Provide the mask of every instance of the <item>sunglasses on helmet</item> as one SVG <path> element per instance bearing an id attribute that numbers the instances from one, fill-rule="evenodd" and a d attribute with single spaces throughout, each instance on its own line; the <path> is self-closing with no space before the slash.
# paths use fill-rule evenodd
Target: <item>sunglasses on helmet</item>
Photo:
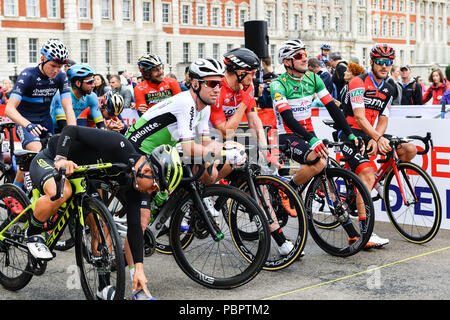
<path id="1" fill-rule="evenodd" d="M 393 60 L 389 59 L 377 59 L 374 61 L 376 65 L 383 66 L 381 65 L 391 66 L 393 64 Z"/>

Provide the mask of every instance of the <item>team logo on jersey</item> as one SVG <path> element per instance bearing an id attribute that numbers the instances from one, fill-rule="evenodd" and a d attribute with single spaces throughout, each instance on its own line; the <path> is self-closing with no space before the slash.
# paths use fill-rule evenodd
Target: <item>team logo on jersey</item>
<path id="1" fill-rule="evenodd" d="M 351 103 L 362 104 L 364 101 L 364 88 L 357 88 L 350 91 L 350 99 Z"/>
<path id="2" fill-rule="evenodd" d="M 277 91 L 274 95 L 274 99 L 275 101 L 279 101 L 283 99 L 282 95 L 278 92 Z"/>

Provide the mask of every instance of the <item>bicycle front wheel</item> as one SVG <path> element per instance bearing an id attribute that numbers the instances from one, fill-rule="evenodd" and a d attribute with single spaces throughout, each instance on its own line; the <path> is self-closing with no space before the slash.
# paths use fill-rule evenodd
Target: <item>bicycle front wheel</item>
<path id="1" fill-rule="evenodd" d="M 206 226 L 206 222 L 203 216 L 196 206 L 195 195 L 189 194 L 183 196 L 171 219 L 170 232 L 170 239 L 175 260 L 182 270 L 194 281 L 209 288 L 218 289 L 231 289 L 245 284 L 254 279 L 261 270 L 268 256 L 270 243 L 270 235 L 267 223 L 262 212 L 254 202 L 248 198 L 246 194 L 234 187 L 222 185 L 207 185 L 200 196 L 202 200 L 209 197 L 214 203 L 214 208 L 217 213 L 213 218 L 212 212 L 207 216 L 219 230 L 217 240 L 213 238 Z M 243 239 L 240 230 L 247 230 L 258 235 L 253 239 Z M 190 244 L 183 249 L 183 240 L 189 232 L 194 235 Z M 237 244 L 245 242 L 245 247 L 239 249 Z M 189 226 L 188 231 L 182 224 L 187 221 Z M 242 256 L 239 251 L 243 249 L 246 253 L 246 257 Z M 231 205 L 236 208 L 230 209 Z"/>
<path id="2" fill-rule="evenodd" d="M 308 216 L 308 228 L 315 241 L 323 250 L 332 255 L 336 256 L 345 257 L 353 255 L 363 249 L 370 237 L 374 226 L 374 209 L 372 200 L 366 187 L 356 174 L 343 168 L 333 168 L 327 167 L 326 172 L 315 177 L 309 186 L 305 201 L 305 205 Z"/>
<path id="3" fill-rule="evenodd" d="M 429 175 L 420 167 L 414 163 L 406 162 L 399 162 L 397 166 L 398 170 L 398 177 L 392 169 L 386 176 L 384 192 L 384 202 L 387 214 L 396 230 L 406 239 L 411 242 L 420 244 L 425 243 L 433 239 L 439 230 L 442 218 L 442 209 L 440 196 L 434 183 Z"/>
<path id="4" fill-rule="evenodd" d="M 287 267 L 297 259 L 305 246 L 307 237 L 307 221 L 303 203 L 293 189 L 278 176 L 262 175 L 254 177 L 254 182 L 258 195 L 259 199 L 257 199 L 258 203 L 263 210 L 267 210 L 266 217 L 271 217 L 274 223 L 268 228 L 282 230 L 287 240 L 293 244 L 292 248 L 289 253 L 285 253 L 281 254 L 278 245 L 272 236 L 271 239 L 270 253 L 264 265 L 264 270 L 276 271 Z M 241 230 L 241 239 L 258 236 L 255 234 L 246 234 L 244 230 Z M 249 187 L 246 181 L 238 188 L 247 193 L 249 192 Z M 246 245 L 243 242 L 238 248 Z M 236 214 L 231 217 L 239 217 Z M 242 255 L 245 252 L 241 251 Z"/>
<path id="5" fill-rule="evenodd" d="M 99 200 L 92 197 L 83 199 L 83 225 L 78 219 L 76 224 L 75 243 L 75 248 L 76 260 L 80 273 L 81 286 L 85 295 L 88 300 L 92 300 L 97 299 L 97 292 L 108 286 L 115 286 L 114 300 L 120 300 L 124 298 L 125 286 L 125 279 L 124 256 L 120 238 L 111 215 L 103 203 Z"/>

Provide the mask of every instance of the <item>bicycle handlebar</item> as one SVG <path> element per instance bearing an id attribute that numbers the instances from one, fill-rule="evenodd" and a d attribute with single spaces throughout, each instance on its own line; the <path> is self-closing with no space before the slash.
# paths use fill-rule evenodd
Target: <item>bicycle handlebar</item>
<path id="1" fill-rule="evenodd" d="M 400 145 L 400 144 L 409 142 L 412 140 L 418 140 L 422 142 L 423 142 L 425 147 L 423 151 L 417 151 L 417 154 L 420 155 L 427 154 L 430 149 L 430 145 L 434 151 L 434 147 L 433 142 L 431 138 L 431 132 L 427 132 L 426 136 L 423 137 L 416 135 L 409 136 L 405 138 L 397 137 L 393 137 L 389 139 L 390 143 L 390 145 L 393 149 Z M 376 161 L 379 163 L 384 163 L 388 162 L 390 158 L 392 158 L 393 154 L 393 150 L 387 154 L 385 159 L 380 159 Z"/>

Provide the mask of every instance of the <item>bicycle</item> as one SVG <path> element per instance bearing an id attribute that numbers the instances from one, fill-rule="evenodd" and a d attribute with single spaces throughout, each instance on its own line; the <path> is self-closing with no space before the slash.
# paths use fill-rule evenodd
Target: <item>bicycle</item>
<path id="1" fill-rule="evenodd" d="M 75 255 L 80 277 L 80 283 L 87 300 L 96 299 L 96 293 L 101 277 L 107 277 L 111 285 L 115 286 L 114 300 L 123 299 L 125 288 L 124 257 L 117 230 L 109 212 L 90 185 L 89 178 L 91 174 L 107 168 L 114 168 L 125 169 L 123 164 L 107 164 L 100 164 L 81 166 L 68 178 L 73 190 L 73 194 L 58 210 L 57 214 L 47 221 L 44 230 L 46 237 L 46 244 L 52 252 L 58 240 L 71 219 L 75 222 Z M 40 196 L 39 190 L 33 186 L 31 202 L 22 189 L 8 183 L 0 186 L 0 209 L 5 209 L 0 212 L 0 283 L 8 290 L 15 291 L 21 289 L 27 285 L 33 276 L 41 275 L 46 271 L 47 261 L 36 259 L 29 253 L 26 243 L 26 232 L 31 214 Z M 32 151 L 20 150 L 15 153 L 21 170 L 28 171 L 31 161 L 37 153 Z M 50 199 L 55 200 L 61 197 L 66 175 L 63 167 L 55 178 L 57 182 L 57 193 Z M 25 179 L 29 181 L 29 175 L 25 174 Z M 8 203 L 12 198 L 14 206 Z"/>
<path id="2" fill-rule="evenodd" d="M 421 155 L 427 154 L 430 149 L 434 149 L 431 133 L 427 131 L 427 134 L 423 137 L 416 135 L 406 137 L 385 137 L 389 139 L 392 151 L 388 153 L 384 159 L 377 160 L 381 165 L 375 173 L 375 181 L 372 189 L 377 189 L 378 195 L 372 199 L 375 201 L 382 199 L 389 219 L 396 230 L 406 240 L 414 243 L 421 244 L 431 241 L 436 235 L 440 227 L 442 219 L 442 206 L 440 196 L 432 179 L 425 170 L 416 164 L 409 162 L 401 161 L 398 157 L 396 149 L 399 145 L 416 140 L 421 141 L 424 145 L 423 150 L 418 150 L 416 154 Z M 325 124 L 332 126 L 332 122 L 329 121 Z M 431 197 L 427 196 L 422 196 L 422 194 L 431 194 Z M 380 193 L 380 185 L 383 191 Z"/>
<path id="3" fill-rule="evenodd" d="M 261 174 L 261 166 L 252 162 L 248 156 L 246 162 L 241 166 L 233 169 L 234 173 L 225 178 L 228 182 L 228 184 L 234 186 L 247 193 L 255 200 L 264 212 L 267 221 L 269 225 L 279 225 L 288 240 L 292 242 L 294 246 L 292 250 L 286 255 L 281 255 L 277 250 L 278 246 L 272 236 L 271 249 L 269 255 L 264 265 L 264 270 L 274 271 L 283 269 L 287 267 L 297 259 L 303 250 L 306 243 L 308 230 L 307 226 L 305 209 L 303 203 L 297 194 L 287 182 L 278 176 L 266 174 Z M 255 238 L 255 234 L 248 233 L 241 231 L 243 237 L 250 239 Z"/>
<path id="4" fill-rule="evenodd" d="M 355 254 L 364 248 L 370 237 L 374 226 L 374 209 L 372 200 L 369 192 L 357 175 L 345 169 L 331 165 L 332 158 L 328 156 L 326 165 L 323 171 L 305 183 L 296 190 L 299 195 L 305 194 L 304 200 L 308 221 L 308 229 L 315 242 L 326 252 L 334 256 L 347 257 Z M 290 160 L 292 153 L 290 143 L 288 140 L 284 145 L 279 146 L 281 161 Z M 346 146 L 354 149 L 353 142 L 330 142 L 324 138 L 323 142 L 326 147 Z M 359 221 L 359 211 L 365 211 L 365 222 Z M 318 158 L 311 162 L 307 160 L 306 164 L 314 164 L 319 160 Z M 358 194 L 360 198 L 358 207 Z"/>

